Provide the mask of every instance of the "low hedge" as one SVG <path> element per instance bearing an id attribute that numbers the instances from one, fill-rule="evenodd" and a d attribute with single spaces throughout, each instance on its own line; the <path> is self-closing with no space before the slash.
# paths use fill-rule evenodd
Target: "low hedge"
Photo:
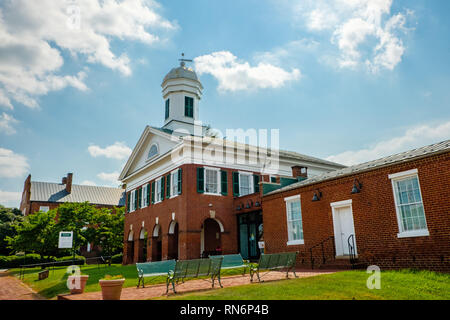
<path id="1" fill-rule="evenodd" d="M 121 253 L 119 254 L 113 255 L 111 259 L 112 261 L 112 263 L 117 264 L 122 264 L 123 258 L 123 254 Z"/>
<path id="2" fill-rule="evenodd" d="M 0 268 L 7 268 L 9 269 L 14 268 L 18 268 L 22 265 L 37 264 L 49 262 L 62 262 L 67 261 L 67 263 L 58 263 L 57 266 L 66 266 L 74 264 L 78 265 L 84 265 L 86 260 L 84 256 L 76 256 L 75 259 L 76 259 L 75 263 L 72 262 L 73 257 L 69 256 L 58 258 L 51 257 L 49 258 L 42 258 L 37 254 L 25 254 L 27 255 L 19 256 L 14 255 L 8 256 L 0 256 Z"/>

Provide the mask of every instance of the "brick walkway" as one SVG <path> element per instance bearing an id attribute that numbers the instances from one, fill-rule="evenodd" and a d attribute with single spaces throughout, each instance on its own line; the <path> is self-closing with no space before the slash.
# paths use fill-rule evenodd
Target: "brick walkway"
<path id="1" fill-rule="evenodd" d="M 0 272 L 0 300 L 44 300 L 44 298 L 35 292 L 21 281 L 13 276 L 9 276 L 7 272 Z"/>
<path id="2" fill-rule="evenodd" d="M 146 299 L 164 296 L 166 291 L 166 285 L 164 284 L 148 286 L 144 288 L 129 287 L 122 290 L 121 300 L 135 300 Z M 220 287 L 217 282 L 214 289 L 211 289 L 211 283 L 205 280 L 191 280 L 179 285 L 175 287 L 178 293 L 195 292 L 209 290 L 220 290 Z M 248 274 L 244 276 L 241 275 L 222 277 L 221 282 L 224 288 L 234 286 L 245 285 L 250 284 L 250 277 Z M 69 295 L 71 294 L 59 296 L 59 299 L 78 300 L 101 300 L 102 298 L 101 292 L 88 292 L 88 293 Z M 329 270 L 311 271 L 299 270 L 295 272 L 299 278 L 304 278 L 323 274 L 327 274 L 337 272 L 334 270 Z M 263 276 L 261 280 L 270 281 L 285 279 L 286 273 L 284 272 L 270 272 Z M 289 273 L 289 277 L 290 279 L 294 278 L 293 273 Z M 252 285 L 258 285 L 257 280 Z M 173 291 L 169 291 L 169 294 L 173 294 Z M 254 277 L 254 282 L 256 278 Z"/>

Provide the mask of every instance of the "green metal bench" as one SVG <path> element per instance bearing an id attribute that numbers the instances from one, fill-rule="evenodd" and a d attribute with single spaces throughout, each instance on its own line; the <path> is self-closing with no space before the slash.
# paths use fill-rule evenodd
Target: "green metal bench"
<path id="1" fill-rule="evenodd" d="M 269 272 L 273 270 L 277 270 L 286 269 L 286 278 L 288 278 L 290 269 L 292 270 L 296 278 L 297 276 L 295 272 L 296 258 L 298 252 L 289 252 L 285 253 L 265 254 L 261 254 L 260 258 L 256 266 L 250 267 L 250 281 L 253 282 L 253 275 L 256 273 L 259 282 L 261 282 L 260 275 L 260 270 L 269 270 Z"/>
<path id="2" fill-rule="evenodd" d="M 221 266 L 223 258 L 219 257 L 214 259 L 204 259 L 182 260 L 177 260 L 174 269 L 170 270 L 168 273 L 166 281 L 166 294 L 168 294 L 170 284 L 172 284 L 173 292 L 176 293 L 175 286 L 181 280 L 183 284 L 186 278 L 197 278 L 203 276 L 210 276 L 212 284 L 212 288 L 214 289 L 215 279 L 217 279 L 221 288 L 223 287 L 221 283 L 220 274 Z"/>
<path id="3" fill-rule="evenodd" d="M 221 257 L 223 258 L 221 266 L 221 269 L 223 269 L 244 268 L 243 275 L 245 275 L 246 269 L 249 268 L 249 261 L 243 259 L 240 253 L 239 254 L 219 255 L 213 256 L 209 256 L 210 259 L 216 259 Z"/>
<path id="4" fill-rule="evenodd" d="M 137 287 L 138 289 L 142 279 L 142 287 L 145 287 L 144 280 L 145 277 L 150 277 L 163 275 L 167 275 L 170 270 L 174 270 L 176 262 L 175 260 L 167 260 L 165 261 L 161 261 L 141 263 L 136 263 L 136 266 L 138 274 L 138 279 L 139 279 Z"/>

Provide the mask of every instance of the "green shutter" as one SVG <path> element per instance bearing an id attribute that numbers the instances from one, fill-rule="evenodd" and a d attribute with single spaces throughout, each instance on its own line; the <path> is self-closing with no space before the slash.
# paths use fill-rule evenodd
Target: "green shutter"
<path id="1" fill-rule="evenodd" d="M 204 168 L 197 168 L 197 192 L 200 193 L 204 193 Z"/>
<path id="2" fill-rule="evenodd" d="M 228 193 L 228 186 L 227 175 L 227 171 L 221 171 L 221 194 L 223 195 L 227 195 Z"/>
<path id="3" fill-rule="evenodd" d="M 233 178 L 233 196 L 238 197 L 239 197 L 239 172 L 233 172 L 232 176 Z"/>
<path id="4" fill-rule="evenodd" d="M 259 185 L 260 177 L 259 175 L 255 175 L 253 176 L 254 180 L 254 191 L 255 193 L 259 193 L 260 191 Z"/>
<path id="5" fill-rule="evenodd" d="M 127 196 L 127 212 L 130 212 L 130 204 L 131 196 L 131 192 L 129 192 Z"/>
<path id="6" fill-rule="evenodd" d="M 180 195 L 182 192 L 182 170 L 183 169 L 179 168 L 178 173 L 178 194 Z"/>
<path id="7" fill-rule="evenodd" d="M 151 203 L 154 204 L 155 200 L 155 181 L 153 181 L 151 185 L 152 186 L 151 189 Z"/>
<path id="8" fill-rule="evenodd" d="M 165 194 L 165 179 L 164 175 L 161 179 L 161 201 L 164 200 Z"/>
<path id="9" fill-rule="evenodd" d="M 166 180 L 167 180 L 166 184 L 167 182 L 166 194 L 166 198 L 169 199 L 170 197 L 171 191 L 170 193 L 171 183 L 171 174 L 168 174 Z"/>
<path id="10" fill-rule="evenodd" d="M 137 190 L 138 189 L 134 190 L 134 207 L 136 211 L 138 208 L 138 194 Z"/>

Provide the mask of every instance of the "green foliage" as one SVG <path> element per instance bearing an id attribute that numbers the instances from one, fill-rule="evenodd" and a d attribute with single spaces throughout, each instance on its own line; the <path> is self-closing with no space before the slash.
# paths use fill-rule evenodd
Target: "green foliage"
<path id="1" fill-rule="evenodd" d="M 111 262 L 115 264 L 121 264 L 123 260 L 123 253 L 118 254 L 114 255 L 113 255 L 111 259 Z"/>
<path id="2" fill-rule="evenodd" d="M 0 204 L 0 254 L 10 254 L 11 250 L 8 247 L 8 243 L 6 240 L 6 236 L 13 237 L 16 235 L 16 231 L 14 225 L 19 223 L 23 220 L 23 216 L 20 210 L 13 208 L 7 208 Z"/>
<path id="3" fill-rule="evenodd" d="M 42 258 L 45 255 L 49 256 L 53 254 L 57 246 L 58 237 L 56 231 L 56 223 L 55 221 L 56 213 L 51 210 L 47 212 L 41 211 L 31 215 L 26 216 L 22 222 L 14 225 L 16 235 L 13 237 L 6 236 L 6 240 L 11 248 L 16 252 L 30 252 L 39 254 Z"/>
<path id="4" fill-rule="evenodd" d="M 74 237 L 74 248 L 76 252 L 88 243 L 93 243 L 103 249 L 103 255 L 111 255 L 121 252 L 123 247 L 124 208 L 114 208 L 114 210 L 100 209 L 86 202 L 84 203 L 67 203 L 61 204 L 58 208 L 45 212 L 38 212 L 27 216 L 21 221 L 17 220 L 13 225 L 14 234 L 5 237 L 10 249 L 15 252 L 36 253 L 42 257 L 47 256 L 59 256 L 62 254 L 68 255 L 72 253 L 72 250 L 65 249 L 65 250 L 58 249 L 58 239 L 60 231 L 73 231 Z"/>
<path id="5" fill-rule="evenodd" d="M 57 266 L 65 266 L 74 264 L 79 265 L 85 265 L 86 258 L 82 256 L 75 256 L 76 263 L 72 263 L 73 256 L 67 256 L 59 258 L 52 257 L 48 257 L 44 258 L 37 254 L 27 254 L 25 255 L 20 255 L 0 256 L 0 268 L 20 268 L 21 265 L 37 264 L 49 262 L 63 262 L 67 261 L 67 263 L 58 263 Z"/>
<path id="6" fill-rule="evenodd" d="M 112 214 L 109 210 L 102 209 L 98 211 L 96 215 L 93 216 L 93 223 L 96 227 L 91 230 L 91 238 L 93 242 L 101 247 L 106 255 L 113 255 L 114 253 L 121 252 L 123 247 L 124 214 L 124 207 L 115 209 Z"/>

